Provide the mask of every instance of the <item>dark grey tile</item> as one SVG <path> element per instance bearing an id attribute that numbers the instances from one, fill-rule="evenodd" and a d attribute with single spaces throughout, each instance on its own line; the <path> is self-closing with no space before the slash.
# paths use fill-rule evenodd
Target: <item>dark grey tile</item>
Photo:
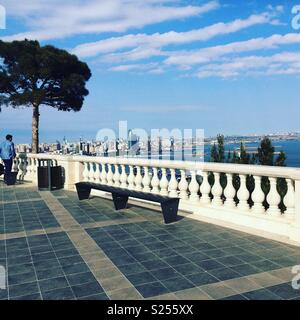
<path id="1" fill-rule="evenodd" d="M 68 282 L 66 278 L 64 277 L 59 277 L 57 278 L 53 278 L 39 281 L 39 285 L 42 292 L 50 291 L 56 289 L 68 287 Z"/>
<path id="2" fill-rule="evenodd" d="M 194 263 L 196 264 L 200 267 L 206 271 L 208 271 L 214 269 L 218 269 L 225 268 L 225 266 L 221 264 L 214 259 L 209 259 L 211 260 L 205 260 L 197 262 Z"/>
<path id="3" fill-rule="evenodd" d="M 8 271 L 9 275 L 13 276 L 15 274 L 25 273 L 33 271 L 34 273 L 34 268 L 33 263 L 23 263 L 25 264 L 21 264 L 9 266 Z"/>
<path id="4" fill-rule="evenodd" d="M 8 274 L 8 282 L 9 286 L 14 285 L 26 283 L 37 281 L 35 273 L 32 269 L 31 271 L 24 273 L 14 274 L 12 275 Z"/>
<path id="5" fill-rule="evenodd" d="M 243 294 L 247 299 L 252 300 L 280 300 L 280 297 L 274 294 L 268 290 L 266 289 L 261 289 L 253 291 L 244 293 Z"/>
<path id="6" fill-rule="evenodd" d="M 202 272 L 202 273 L 190 275 L 187 275 L 186 278 L 191 281 L 191 282 L 197 286 L 200 286 L 213 283 L 219 282 L 219 280 L 215 277 L 207 272 Z"/>
<path id="7" fill-rule="evenodd" d="M 92 282 L 96 281 L 95 277 L 94 276 L 91 272 L 84 272 L 86 273 L 72 274 L 67 276 L 67 279 L 69 283 L 71 286 L 74 285 L 82 284 L 90 282 Z"/>
<path id="8" fill-rule="evenodd" d="M 210 270 L 209 273 L 221 281 L 225 281 L 231 279 L 233 279 L 241 277 L 241 275 L 235 271 L 230 268 L 225 267 L 227 268 L 216 269 Z"/>
<path id="9" fill-rule="evenodd" d="M 191 262 L 182 256 L 180 255 L 176 255 L 178 256 L 173 256 L 165 258 L 164 257 L 164 261 L 168 263 L 169 265 L 174 266 L 175 266 L 179 265 L 184 264 Z"/>
<path id="10" fill-rule="evenodd" d="M 140 285 L 145 283 L 154 282 L 158 280 L 151 274 L 151 273 L 147 271 L 148 272 L 143 272 L 130 275 L 127 276 L 128 280 L 135 286 Z"/>
<path id="11" fill-rule="evenodd" d="M 64 273 L 61 267 L 56 268 L 46 269 L 40 270 L 36 270 L 38 280 L 43 280 L 47 279 L 56 278 L 63 276 L 64 276 Z"/>
<path id="12" fill-rule="evenodd" d="M 62 268 L 65 274 L 67 275 L 79 273 L 85 272 L 89 272 L 90 271 L 86 264 L 84 263 L 78 263 L 78 264 L 63 266 Z"/>
<path id="13" fill-rule="evenodd" d="M 79 300 L 91 300 L 89 301 L 94 300 L 109 300 L 109 299 L 105 293 L 99 293 L 101 294 L 97 294 L 85 297 L 79 298 Z"/>
<path id="14" fill-rule="evenodd" d="M 40 294 L 41 293 L 33 293 L 35 294 L 30 294 L 22 296 L 11 298 L 11 300 L 22 300 L 26 301 L 41 300 L 42 298 Z"/>
<path id="15" fill-rule="evenodd" d="M 164 280 L 162 282 L 163 285 L 172 292 L 173 292 L 190 288 L 195 287 L 196 285 L 187 279 L 181 276 L 178 276 L 178 277 L 170 279 Z"/>
<path id="16" fill-rule="evenodd" d="M 231 267 L 231 269 L 235 271 L 241 275 L 242 276 L 247 276 L 253 274 L 262 272 L 261 271 L 261 270 L 255 267 L 250 265 L 251 264 L 241 264 L 243 265 L 239 265 Z"/>
<path id="17" fill-rule="evenodd" d="M 49 291 L 41 293 L 44 300 L 73 300 L 76 298 L 73 293 L 73 292 L 70 287 L 65 287 L 67 288 L 62 288 Z"/>
<path id="18" fill-rule="evenodd" d="M 153 270 L 152 269 L 151 274 L 157 279 L 162 281 L 163 280 L 164 280 L 176 277 L 180 275 L 176 270 L 170 267 L 168 267 L 166 268 L 159 269 Z"/>
<path id="19" fill-rule="evenodd" d="M 285 283 L 270 287 L 268 287 L 268 289 L 269 291 L 285 300 L 300 297 L 300 290 L 298 289 L 294 289 L 292 286 L 291 282 L 287 282 L 289 283 Z"/>
<path id="20" fill-rule="evenodd" d="M 169 292 L 169 291 L 162 283 L 157 281 L 158 282 L 149 283 L 137 286 L 136 289 L 141 293 L 144 298 L 148 298 L 150 297 L 159 295 L 164 294 Z"/>
<path id="21" fill-rule="evenodd" d="M 200 267 L 195 264 L 191 263 L 188 263 L 179 265 L 173 267 L 176 271 L 185 276 L 187 275 L 199 273 L 203 272 L 204 270 Z"/>
<path id="22" fill-rule="evenodd" d="M 148 270 L 153 270 L 165 268 L 169 267 L 168 263 L 158 258 L 153 260 L 142 261 L 141 264 Z"/>
<path id="23" fill-rule="evenodd" d="M 22 284 L 9 286 L 9 296 L 13 298 L 14 297 L 24 296 L 27 295 L 37 293 L 39 293 L 39 289 L 37 283 L 38 282 L 30 282 L 32 283 L 28 283 Z"/>
<path id="24" fill-rule="evenodd" d="M 279 265 L 272 262 L 268 260 L 262 260 L 260 261 L 259 261 L 251 263 L 252 266 L 259 269 L 263 272 L 264 271 L 270 271 L 272 270 L 282 268 Z"/>
<path id="25" fill-rule="evenodd" d="M 227 256 L 225 257 L 217 258 L 216 261 L 226 266 L 226 267 L 230 267 L 243 264 L 244 262 L 236 256 Z"/>
<path id="26" fill-rule="evenodd" d="M 248 300 L 246 297 L 240 294 L 241 295 L 235 295 L 227 297 L 220 299 L 221 300 Z"/>
<path id="27" fill-rule="evenodd" d="M 118 266 L 119 270 L 125 275 L 127 276 L 128 275 L 137 273 L 141 272 L 146 271 L 146 268 L 142 265 L 139 263 L 133 263 L 122 266 Z"/>
<path id="28" fill-rule="evenodd" d="M 86 284 L 75 285 L 71 287 L 76 297 L 79 298 L 96 294 L 103 293 L 104 291 L 103 289 L 98 282 L 94 281 L 93 282 L 85 283 Z"/>

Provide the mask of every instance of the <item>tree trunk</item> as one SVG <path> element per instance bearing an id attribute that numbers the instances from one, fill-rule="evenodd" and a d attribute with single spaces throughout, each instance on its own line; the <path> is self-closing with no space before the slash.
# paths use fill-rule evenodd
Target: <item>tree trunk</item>
<path id="1" fill-rule="evenodd" d="M 39 153 L 39 115 L 40 117 L 39 110 L 39 105 L 35 105 L 34 103 L 33 107 L 32 124 L 32 153 L 36 154 Z"/>

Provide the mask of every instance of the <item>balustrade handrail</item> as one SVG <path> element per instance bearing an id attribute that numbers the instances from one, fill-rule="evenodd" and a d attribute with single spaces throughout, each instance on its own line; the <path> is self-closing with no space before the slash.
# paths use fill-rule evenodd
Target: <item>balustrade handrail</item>
<path id="1" fill-rule="evenodd" d="M 90 156 L 70 155 L 40 154 L 24 154 L 20 153 L 17 157 L 24 157 L 36 159 L 50 159 L 63 161 L 80 162 L 120 165 L 128 165 L 144 167 L 151 167 L 171 169 L 181 169 L 189 171 L 193 170 L 196 171 L 215 172 L 219 173 L 236 174 L 272 177 L 277 178 L 300 179 L 300 168 L 283 167 L 256 165 L 235 164 L 204 162 L 190 161 L 168 160 L 147 159 L 124 157 L 100 157 Z"/>

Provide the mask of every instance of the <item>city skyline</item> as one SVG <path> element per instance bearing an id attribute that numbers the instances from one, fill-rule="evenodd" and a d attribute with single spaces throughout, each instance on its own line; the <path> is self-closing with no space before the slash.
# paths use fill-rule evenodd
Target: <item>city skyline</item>
<path id="1" fill-rule="evenodd" d="M 251 1 L 239 6 L 233 1 L 178 1 L 168 0 L 126 1 L 126 6 L 119 1 L 65 1 L 63 6 L 56 0 L 49 5 L 45 2 L 30 0 L 21 2 L 1 0 L 0 4 L 6 8 L 7 16 L 6 30 L 0 30 L 0 39 L 8 41 L 27 38 L 40 40 L 43 45 L 49 43 L 74 53 L 91 66 L 93 76 L 88 85 L 90 93 L 80 113 L 62 113 L 47 107 L 41 109 L 41 141 L 51 141 L 65 135 L 72 139 L 82 136 L 88 139 L 94 138 L 98 130 L 104 127 L 116 129 L 119 120 L 127 120 L 131 128 L 141 127 L 147 130 L 154 128 L 204 129 L 207 137 L 222 133 L 226 135 L 296 131 L 299 127 L 298 87 L 300 58 L 299 54 L 300 32 L 292 27 L 292 7 L 297 4 L 286 1 L 255 1 Z M 4 107 L 0 115 L 2 126 L 1 135 L 10 132 L 22 143 L 30 142 L 31 130 L 31 110 L 15 110 Z M 141 19 L 138 8 L 147 14 L 147 19 Z"/>

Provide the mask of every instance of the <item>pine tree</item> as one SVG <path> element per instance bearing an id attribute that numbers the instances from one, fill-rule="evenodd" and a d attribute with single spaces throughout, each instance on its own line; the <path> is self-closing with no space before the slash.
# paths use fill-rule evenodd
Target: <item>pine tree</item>
<path id="1" fill-rule="evenodd" d="M 239 162 L 239 158 L 237 153 L 235 149 L 233 152 L 233 154 L 231 162 L 234 163 L 238 163 Z"/>
<path id="2" fill-rule="evenodd" d="M 230 163 L 232 159 L 231 149 L 230 151 L 229 149 L 227 156 L 227 162 Z"/>
<path id="3" fill-rule="evenodd" d="M 286 166 L 286 156 L 285 152 L 281 151 L 277 158 L 276 157 L 275 166 Z"/>
<path id="4" fill-rule="evenodd" d="M 219 134 L 218 136 L 217 134 L 217 146 L 215 142 L 211 149 L 211 162 L 224 163 L 225 161 L 225 153 L 224 140 L 224 136 Z"/>
<path id="5" fill-rule="evenodd" d="M 249 164 L 250 162 L 250 156 L 247 152 L 244 144 L 242 143 L 241 142 L 240 151 L 240 164 Z"/>
<path id="6" fill-rule="evenodd" d="M 218 147 L 218 162 L 223 163 L 225 162 L 225 154 L 224 139 L 224 135 L 220 135 L 220 133 L 217 137 Z"/>
<path id="7" fill-rule="evenodd" d="M 274 164 L 274 152 L 275 148 L 273 146 L 271 141 L 268 137 L 264 137 L 262 140 L 258 149 L 258 161 L 260 165 L 264 165 L 273 166 Z"/>
<path id="8" fill-rule="evenodd" d="M 219 162 L 218 159 L 219 161 L 219 157 L 217 147 L 215 143 L 214 143 L 211 149 L 211 162 Z"/>
<path id="9" fill-rule="evenodd" d="M 32 153 L 39 153 L 39 130 L 40 110 L 44 110 L 45 105 L 61 111 L 73 111 L 77 112 L 81 110 L 85 98 L 89 92 L 86 87 L 87 82 L 91 76 L 91 72 L 86 63 L 82 62 L 75 56 L 66 51 L 54 47 L 50 45 L 42 46 L 37 41 L 24 40 L 24 41 L 0 42 L 0 111 L 2 106 L 9 106 L 13 108 L 22 108 L 27 107 L 32 109 Z"/>

